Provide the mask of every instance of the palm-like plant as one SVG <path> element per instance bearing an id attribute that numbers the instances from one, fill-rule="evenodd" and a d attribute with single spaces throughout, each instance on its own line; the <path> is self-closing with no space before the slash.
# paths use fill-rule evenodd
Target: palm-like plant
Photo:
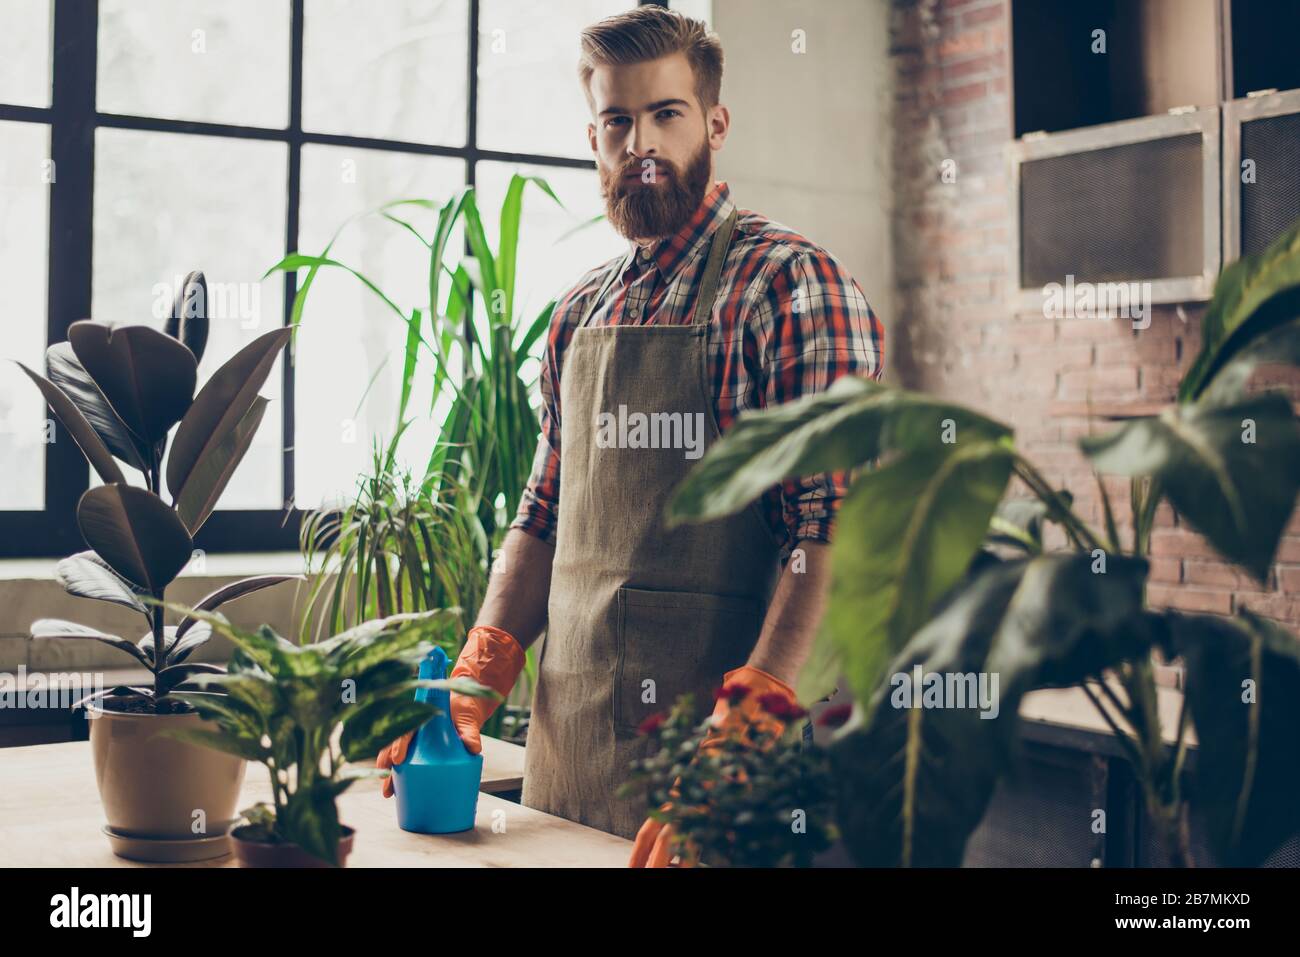
<path id="1" fill-rule="evenodd" d="M 1225 268 L 1202 324 L 1202 348 L 1171 407 L 1080 442 L 1098 472 L 1130 476 L 1133 533 L 1123 541 L 1104 485 L 1099 481 L 1105 528 L 1093 529 L 1017 449 L 1009 427 L 956 404 L 860 379 L 842 379 L 824 394 L 745 417 L 703 458 L 669 507 L 676 520 L 708 519 L 738 510 L 765 489 L 786 478 L 881 463 L 856 479 L 837 517 L 830 606 L 812 657 L 800 680 L 801 698 L 816 701 L 842 673 L 856 694 L 855 714 L 832 744 L 843 795 L 840 826 L 861 863 L 955 866 L 1015 753 L 1020 700 L 1036 688 L 1082 686 L 1132 760 L 1148 809 L 1175 862 L 1190 863 L 1188 801 L 1205 817 L 1220 862 L 1257 865 L 1300 827 L 1300 641 L 1283 627 L 1243 609 L 1232 619 L 1146 609 L 1147 554 L 1157 505 L 1166 500 L 1224 556 L 1264 581 L 1300 489 L 1300 426 L 1285 394 L 1246 392 L 1250 371 L 1263 362 L 1300 363 L 1300 229 L 1299 222 L 1264 253 Z M 1000 718 L 988 720 L 972 707 L 898 707 L 889 676 L 910 674 L 920 665 L 923 675 L 998 675 Z M 1156 708 L 1152 653 L 1185 660 L 1187 693 L 1169 745 Z M 1071 548 L 1045 555 L 1039 527 L 1044 519 L 1062 526 Z M 1014 475 L 1033 493 L 1031 502 L 998 509 Z M 1192 729 L 1198 741 L 1195 776 L 1188 775 L 1186 760 Z"/>
<path id="2" fill-rule="evenodd" d="M 534 316 L 523 316 L 517 308 L 516 279 L 524 190 L 530 182 L 557 203 L 561 203 L 544 178 L 514 175 L 499 212 L 499 242 L 494 250 L 487 239 L 474 188 L 464 188 L 442 205 L 423 199 L 397 200 L 344 222 L 319 254 L 291 253 L 267 272 L 305 270 L 293 308 L 293 327 L 300 325 L 315 278 L 321 269 L 342 269 L 363 284 L 406 329 L 396 425 L 382 453 L 376 450 L 371 471 L 361 479 L 357 500 L 346 507 L 320 509 L 305 519 L 299 541 L 309 563 L 338 576 L 330 583 L 322 573 L 312 588 L 302 631 L 335 629 L 394 611 L 458 606 L 468 627 L 476 614 L 495 554 L 528 479 L 540 427 L 521 368 L 543 340 L 555 303 L 551 300 Z M 427 302 L 400 306 L 369 277 L 330 254 L 342 231 L 361 217 L 378 215 L 421 244 L 427 255 Z M 397 453 L 401 438 L 414 420 L 411 401 L 417 376 L 427 374 L 423 362 L 432 361 L 430 415 L 436 414 L 440 399 L 447 403 L 438 438 L 417 484 L 397 469 Z M 458 225 L 463 225 L 471 253 L 449 266 L 447 248 Z M 436 226 L 428 236 L 405 217 L 410 210 L 437 211 Z M 535 658 L 530 651 L 523 694 L 535 679 Z M 453 658 L 464 637 L 463 628 L 447 645 Z M 480 317 L 470 306 L 476 293 L 485 305 Z M 494 715 L 488 734 L 508 715 L 503 708 Z"/>
<path id="3" fill-rule="evenodd" d="M 98 640 L 127 653 L 152 672 L 152 686 L 115 688 L 91 696 L 111 695 L 133 699 L 147 710 L 163 712 L 185 708 L 170 693 L 184 681 L 216 666 L 186 661 L 212 634 L 194 615 L 165 627 L 163 608 L 155 604 L 193 556 L 194 538 L 209 516 L 251 443 L 269 401 L 257 394 L 291 331 L 284 327 L 258 337 L 218 369 L 196 396 L 197 367 L 208 338 L 207 289 L 202 272 L 187 275 L 162 332 L 145 325 L 112 326 L 84 319 L 69 326 L 68 339 L 47 349 L 48 379 L 18 363 L 41 391 L 50 408 L 105 484 L 83 493 L 77 505 L 77 524 L 90 549 L 60 561 L 56 574 L 68 593 L 125 606 L 145 617 L 149 631 L 136 641 L 65 620 L 41 619 L 30 627 L 33 638 Z M 197 607 L 209 611 L 241 596 L 296 576 L 266 575 L 230 583 L 202 599 Z M 145 487 L 130 486 L 117 462 L 121 461 L 144 474 Z M 162 499 L 164 480 L 171 497 L 170 505 Z"/>

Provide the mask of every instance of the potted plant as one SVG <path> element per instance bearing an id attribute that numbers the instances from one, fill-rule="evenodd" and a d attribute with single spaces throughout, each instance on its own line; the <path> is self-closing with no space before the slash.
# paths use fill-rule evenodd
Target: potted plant
<path id="1" fill-rule="evenodd" d="M 446 651 L 454 658 L 477 611 L 495 555 L 529 476 L 540 428 L 523 370 L 545 338 L 555 301 L 548 302 L 535 314 L 525 314 L 518 304 L 515 284 L 524 192 L 530 182 L 557 203 L 559 199 L 544 178 L 513 175 L 499 211 L 499 240 L 495 250 L 488 240 L 474 187 L 465 187 L 443 204 L 424 199 L 396 200 L 345 221 L 319 255 L 293 252 L 267 271 L 305 271 L 292 309 L 295 328 L 303 323 L 310 292 L 320 269 L 339 269 L 357 278 L 407 331 L 396 423 L 383 453 L 376 451 L 373 470 L 363 478 L 357 500 L 344 507 L 325 507 L 305 515 L 299 541 L 310 571 L 318 559 L 320 572 L 313 575 L 301 640 L 397 611 L 458 605 L 465 619 Z M 420 288 L 428 290 L 428 301 L 399 304 L 360 270 L 331 256 L 335 240 L 352 221 L 379 215 L 412 242 L 420 243 L 429 263 Z M 431 380 L 430 414 L 439 400 L 448 403 L 434 448 L 416 482 L 396 472 L 396 448 L 413 419 L 408 413 L 415 382 Z M 530 647 L 524 677 L 511 697 L 521 703 L 497 709 L 483 733 L 522 741 L 527 725 L 530 690 L 536 679 L 536 655 Z M 458 223 L 463 226 L 472 254 L 450 268 L 446 254 Z M 436 221 L 428 232 L 413 216 L 421 211 L 436 212 Z M 487 305 L 485 323 L 474 319 L 473 295 Z M 429 561 L 432 548 L 444 555 L 438 564 Z"/>
<path id="2" fill-rule="evenodd" d="M 715 735 L 707 748 L 700 747 L 715 729 L 712 715 L 696 722 L 691 695 L 681 696 L 668 713 L 653 715 L 640 725 L 640 733 L 652 740 L 650 755 L 632 762 L 630 778 L 620 787 L 619 797 L 645 793 L 648 816 L 672 828 L 672 849 L 683 866 L 806 867 L 839 836 L 834 823 L 833 782 L 825 750 L 799 742 L 800 727 L 794 722 L 781 733 L 773 723 L 757 722 L 742 734 Z M 785 722 L 803 715 L 792 711 L 785 699 L 759 703 L 766 713 Z M 732 684 L 717 693 L 731 695 L 733 706 L 748 690 Z"/>
<path id="3" fill-rule="evenodd" d="M 145 325 L 112 326 L 88 320 L 71 324 L 67 340 L 47 349 L 48 379 L 19 363 L 104 483 L 85 492 L 77 504 L 77 524 L 89 548 L 58 562 L 57 576 L 69 594 L 122 605 L 143 616 L 148 630 L 139 638 L 124 637 L 64 620 L 41 619 L 30 626 L 33 639 L 96 640 L 117 648 L 151 673 L 150 684 L 97 691 L 77 704 L 87 706 L 96 776 L 114 850 L 147 859 L 193 859 L 225 853 L 223 832 L 232 820 L 244 771 L 243 761 L 158 736 L 161 730 L 198 727 L 201 716 L 173 692 L 186 681 L 218 667 L 187 660 L 212 634 L 193 614 L 168 627 L 159 600 L 192 557 L 195 539 L 252 441 L 269 401 L 257 394 L 291 331 L 282 327 L 257 338 L 218 369 L 196 395 L 197 367 L 207 340 L 206 283 L 201 272 L 187 275 L 162 332 Z M 239 597 L 297 576 L 265 575 L 228 584 L 202 599 L 196 607 L 207 612 Z M 128 484 L 118 461 L 143 473 L 144 487 Z M 171 501 L 162 498 L 164 481 Z"/>
<path id="4" fill-rule="evenodd" d="M 348 766 L 349 761 L 371 761 L 380 748 L 432 718 L 439 709 L 414 697 L 417 688 L 446 689 L 472 696 L 497 696 L 495 692 L 469 679 L 417 679 L 412 676 L 431 639 L 459 616 L 456 609 L 399 614 L 364 623 L 316 644 L 295 645 L 265 626 L 254 632 L 233 626 L 223 615 L 196 610 L 189 611 L 236 645 L 226 673 L 204 674 L 194 680 L 201 689 L 225 692 L 221 696 L 182 692 L 177 694 L 215 727 L 178 729 L 168 733 L 176 739 L 263 764 L 269 773 L 273 801 L 242 812 L 248 822 L 232 830 L 232 841 L 241 867 L 342 866 L 352 847 L 353 829 L 339 821 L 337 798 L 359 778 L 388 776 L 389 769 Z"/>
<path id="5" fill-rule="evenodd" d="M 1300 363 L 1300 221 L 1266 251 L 1225 267 L 1203 320 L 1201 351 L 1182 382 L 1176 403 L 1157 415 L 1137 417 L 1079 444 L 1098 472 L 1130 477 L 1131 532 L 1124 541 L 1105 483 L 1098 479 L 1104 528 L 1094 529 L 1015 447 L 1010 428 L 962 406 L 862 379 L 842 378 L 823 394 L 741 418 L 696 466 L 669 507 L 677 520 L 704 520 L 738 510 L 769 486 L 796 476 L 881 463 L 856 479 L 838 515 L 828 615 L 798 686 L 804 701 L 820 699 L 842 674 L 855 694 L 855 711 L 832 742 L 845 841 L 861 864 L 957 865 L 998 781 L 1013 766 L 1021 698 L 1037 688 L 1080 686 L 1129 755 L 1150 816 L 1175 864 L 1190 865 L 1189 807 L 1204 817 L 1219 863 L 1256 866 L 1300 828 L 1300 641 L 1281 625 L 1241 608 L 1233 618 L 1150 610 L 1145 603 L 1149 545 L 1157 507 L 1163 499 L 1225 558 L 1265 581 L 1300 487 L 1300 427 L 1286 394 L 1246 391 L 1251 372 L 1259 363 Z M 918 667 L 921 675 L 999 677 L 997 718 L 970 707 L 908 707 L 895 694 Z M 1185 695 L 1176 726 L 1166 736 L 1156 706 L 1153 654 L 1185 662 Z M 1014 504 L 1022 521 L 998 507 L 1014 475 L 1034 497 Z M 1045 553 L 1041 523 L 1059 524 L 1069 547 Z M 1195 776 L 1186 761 L 1192 729 L 1197 739 Z"/>

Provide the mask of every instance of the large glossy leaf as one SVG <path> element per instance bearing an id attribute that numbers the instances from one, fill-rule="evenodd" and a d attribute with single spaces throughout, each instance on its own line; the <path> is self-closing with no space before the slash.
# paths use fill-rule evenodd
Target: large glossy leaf
<path id="1" fill-rule="evenodd" d="M 1300 286 L 1300 219 L 1261 254 L 1244 257 L 1224 268 L 1217 281 L 1211 303 L 1202 321 L 1202 348 L 1179 388 L 1179 401 L 1186 402 L 1195 399 L 1212 379 L 1216 370 L 1223 367 L 1233 355 L 1248 346 L 1253 339 L 1279 322 L 1295 317 L 1295 312 L 1287 309 L 1279 313 L 1263 308 L 1274 298 Z"/>
<path id="2" fill-rule="evenodd" d="M 858 376 L 843 376 L 823 392 L 765 410 L 742 414 L 723 438 L 713 445 L 677 490 L 668 508 L 672 520 L 707 519 L 735 512 L 768 489 L 786 479 L 862 465 L 891 450 L 944 450 L 1011 434 L 1007 427 L 962 407 L 945 403 L 923 394 L 896 389 Z"/>
<path id="3" fill-rule="evenodd" d="M 104 482 L 125 484 L 126 480 L 108 448 L 90 423 L 69 397 L 56 385 L 34 372 L 19 361 L 17 364 L 39 389 L 55 416 L 68 432 Z"/>
<path id="4" fill-rule="evenodd" d="M 76 356 L 69 342 L 63 341 L 46 349 L 46 358 L 49 380 L 67 395 L 113 454 L 136 470 L 143 472 L 150 466 L 149 445 L 135 436 L 122 421 Z"/>
<path id="5" fill-rule="evenodd" d="M 173 689 L 200 675 L 224 674 L 224 668 L 215 664 L 201 663 L 188 663 L 167 666 L 157 673 L 156 682 L 158 695 L 168 694 Z"/>
<path id="6" fill-rule="evenodd" d="M 936 615 L 921 628 L 891 665 L 890 678 L 876 689 L 862 720 L 834 744 L 834 757 L 846 787 L 841 812 L 847 839 L 859 863 L 870 865 L 957 866 L 968 836 L 982 818 L 999 776 L 1011 766 L 1016 749 L 1019 706 L 1024 695 L 1037 688 L 1074 685 L 1120 662 L 1149 655 L 1150 639 L 1142 609 L 1144 561 L 1109 555 L 1103 572 L 1092 555 L 1073 553 L 986 564 L 946 594 Z M 921 707 L 910 707 L 901 692 L 905 677 L 912 682 L 919 665 L 923 689 L 938 689 L 937 679 L 962 698 L 936 694 Z"/>
<path id="7" fill-rule="evenodd" d="M 1262 581 L 1266 577 L 1279 540 L 1292 511 L 1300 482 L 1300 431 L 1287 398 L 1278 394 L 1261 394 L 1227 405 L 1193 404 L 1168 408 L 1158 416 L 1132 420 L 1106 436 L 1081 439 L 1081 445 L 1099 471 L 1132 476 L 1155 476 L 1175 508 L 1225 556 L 1242 565 Z"/>
<path id="8" fill-rule="evenodd" d="M 56 565 L 56 575 L 67 592 L 73 595 L 110 602 L 124 606 L 147 616 L 149 612 L 141 600 L 143 591 L 117 573 L 94 551 L 83 551 L 62 560 Z"/>
<path id="9" fill-rule="evenodd" d="M 267 379 L 275 360 L 287 342 L 292 331 L 290 327 L 281 327 L 256 338 L 218 369 L 199 392 L 174 437 L 167 467 L 167 485 L 174 498 L 179 499 L 183 487 L 206 453 L 221 445 L 245 417 L 257 398 L 258 391 Z"/>
<path id="10" fill-rule="evenodd" d="M 1245 611 L 1235 619 L 1170 614 L 1170 628 L 1187 664 L 1187 692 L 1198 744 L 1193 804 L 1204 813 L 1219 864 L 1226 866 L 1258 866 L 1280 845 L 1300 830 L 1300 692 L 1300 640 L 1278 624 Z"/>
<path id="11" fill-rule="evenodd" d="M 166 586 L 171 583 L 192 557 L 193 542 L 177 514 L 156 496 L 146 490 L 113 483 L 90 489 L 82 495 L 77 508 L 78 525 L 86 541 L 115 572 L 152 595 L 161 595 Z"/>
<path id="12" fill-rule="evenodd" d="M 147 326 L 124 326 L 115 328 L 89 320 L 74 322 L 68 329 L 68 339 L 77 358 L 121 419 L 137 438 L 150 445 L 164 440 L 170 428 L 186 414 L 194 395 L 198 367 L 194 355 L 175 339 Z"/>
<path id="13" fill-rule="evenodd" d="M 171 738 L 190 744 L 215 750 L 248 760 L 260 762 L 266 758 L 266 752 L 259 739 L 248 735 L 242 735 L 232 730 L 213 730 L 201 728 L 172 728 L 158 732 L 159 736 Z M 202 697 L 198 695 L 186 696 L 178 694 L 172 697 L 188 701 L 190 697 Z"/>
<path id="14" fill-rule="evenodd" d="M 986 442 L 963 445 L 947 455 L 940 451 L 914 452 L 859 478 L 840 507 L 831 558 L 832 572 L 831 597 L 823 628 L 837 653 L 844 673 L 860 702 L 866 702 L 875 691 L 886 665 L 930 616 L 935 602 L 962 577 L 983 540 L 992 515 L 1008 483 L 1013 464 L 1013 453 L 1007 444 Z"/>
<path id="15" fill-rule="evenodd" d="M 93 628 L 68 621 L 53 619 L 41 619 L 32 623 L 30 631 L 32 639 L 43 639 L 60 640 L 64 639 L 83 640 L 95 640 L 111 646 L 129 654 L 147 666 L 151 663 L 131 641 Z"/>
<path id="16" fill-rule="evenodd" d="M 859 704 L 854 719 L 831 744 L 831 756 L 837 779 L 838 821 L 851 854 L 860 866 L 960 866 L 968 836 L 983 817 L 997 780 L 1009 762 L 1002 725 L 1015 724 L 1016 713 L 1002 709 L 996 718 L 983 718 L 979 708 L 898 707 L 907 701 L 896 696 L 892 680 L 871 689 L 865 709 Z M 981 574 L 971 586 L 948 597 L 946 610 L 932 620 L 891 664 L 892 674 L 912 675 L 917 664 L 924 673 L 981 674 L 1002 613 L 1018 585 L 1025 562 L 999 564 Z"/>
<path id="17" fill-rule="evenodd" d="M 240 597 L 289 580 L 305 581 L 302 575 L 285 575 L 275 574 L 269 575 L 254 576 L 226 584 L 205 596 L 193 607 L 200 611 L 212 611 L 221 606 Z M 199 621 L 195 616 L 187 615 L 180 621 L 177 632 L 178 637 L 182 637 Z"/>
<path id="18" fill-rule="evenodd" d="M 230 431 L 226 432 L 218 444 L 206 448 L 178 491 L 173 490 L 177 513 L 191 534 L 196 534 L 211 514 L 238 466 L 247 452 L 264 416 L 269 400 L 255 395 L 253 402 L 241 420 Z"/>
<path id="19" fill-rule="evenodd" d="M 1222 367 L 1216 369 L 1197 401 L 1209 404 L 1230 404 L 1245 395 L 1245 388 L 1253 371 L 1260 365 L 1271 363 L 1300 365 L 1300 317 L 1274 326 L 1253 337 L 1249 343 L 1231 354 Z M 1293 315 L 1300 316 L 1300 305 L 1296 305 Z M 1274 300 L 1280 306 L 1284 306 L 1283 297 Z"/>
<path id="20" fill-rule="evenodd" d="M 193 271 L 186 276 L 175 296 L 171 313 L 165 324 L 164 330 L 166 334 L 182 342 L 194 355 L 196 363 L 202 359 L 209 333 L 208 304 L 208 289 L 204 275 L 201 271 Z"/>

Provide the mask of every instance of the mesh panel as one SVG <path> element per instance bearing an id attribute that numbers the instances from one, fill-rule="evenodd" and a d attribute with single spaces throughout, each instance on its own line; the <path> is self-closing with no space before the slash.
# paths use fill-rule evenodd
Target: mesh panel
<path id="1" fill-rule="evenodd" d="M 1199 132 L 1023 162 L 1020 169 L 1021 288 L 1030 289 L 1065 280 L 1068 273 L 1079 282 L 1146 280 L 1200 276 L 1203 271 L 1202 138 Z"/>
<path id="2" fill-rule="evenodd" d="M 1028 762 L 1019 780 L 1004 779 L 996 789 L 985 817 L 968 841 L 963 867 L 1089 867 L 1100 840 L 1091 831 L 1093 802 L 1089 766 L 1086 759 L 1071 768 L 1045 762 Z"/>
<path id="3" fill-rule="evenodd" d="M 1240 185 L 1240 220 L 1241 254 L 1246 255 L 1261 252 L 1280 236 L 1300 215 L 1300 114 L 1289 114 L 1244 122 L 1241 127 L 1241 159 L 1255 162 L 1255 183 Z"/>

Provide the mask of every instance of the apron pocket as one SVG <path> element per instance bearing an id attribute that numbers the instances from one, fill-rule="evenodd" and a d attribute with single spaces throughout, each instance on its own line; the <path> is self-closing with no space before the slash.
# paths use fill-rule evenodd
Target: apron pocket
<path id="1" fill-rule="evenodd" d="M 682 693 L 694 694 L 694 707 L 698 720 L 713 711 L 713 693 L 722 683 L 725 673 L 746 663 L 761 629 L 761 605 L 756 599 L 696 592 L 666 591 L 623 587 L 618 589 L 617 660 L 613 703 L 615 731 L 622 736 L 633 735 L 647 717 L 670 709 Z"/>

